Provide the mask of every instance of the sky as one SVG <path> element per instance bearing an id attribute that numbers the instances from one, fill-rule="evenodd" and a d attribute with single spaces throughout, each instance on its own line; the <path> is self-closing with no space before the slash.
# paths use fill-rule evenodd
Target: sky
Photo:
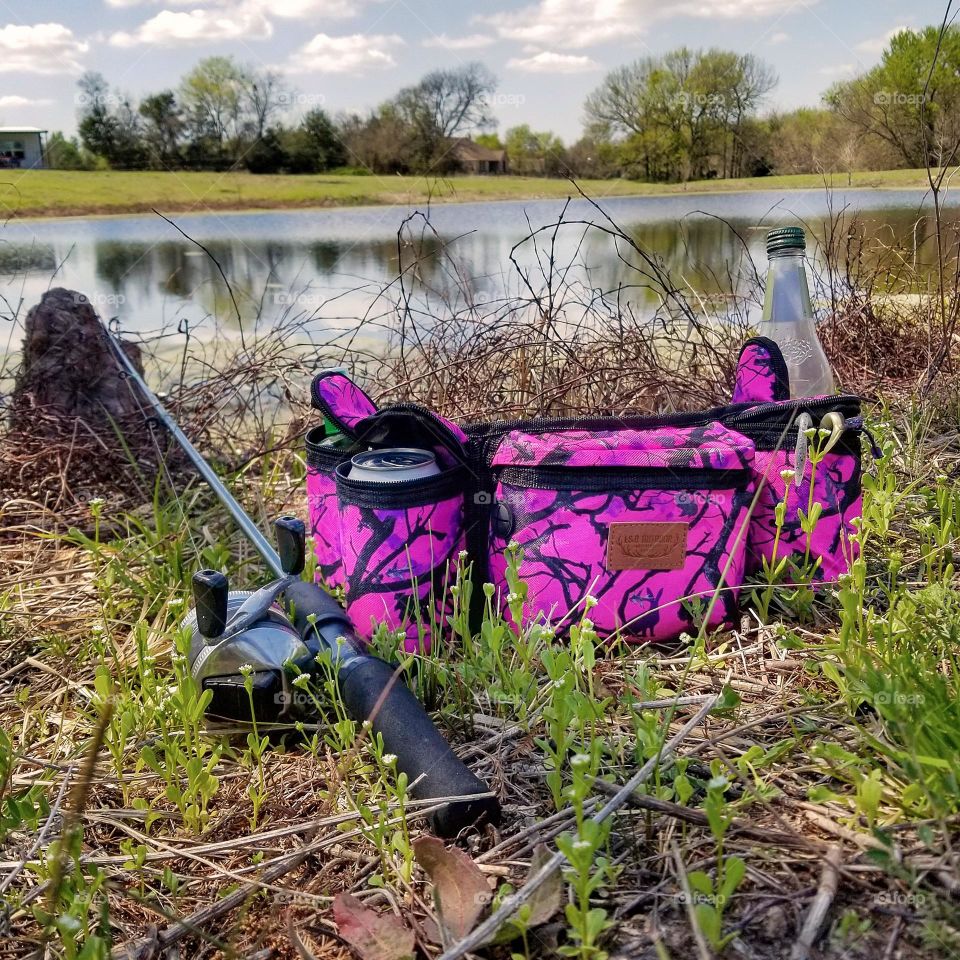
<path id="1" fill-rule="evenodd" d="M 202 57 L 215 54 L 283 72 L 292 91 L 290 117 L 318 105 L 330 112 L 367 110 L 431 69 L 480 60 L 500 78 L 492 106 L 501 133 L 519 122 L 558 133 L 568 144 L 581 136 L 585 96 L 600 83 L 606 71 L 645 55 L 662 53 L 681 45 L 754 53 L 772 64 L 780 77 L 766 106 L 781 109 L 817 104 L 822 92 L 835 80 L 854 75 L 876 63 L 887 39 L 900 28 L 940 24 L 946 0 L 709 0 L 369 0 L 0 0 L 0 125 L 28 125 L 71 133 L 76 129 L 77 77 L 85 70 L 101 71 L 112 86 L 133 97 L 172 86 Z"/>

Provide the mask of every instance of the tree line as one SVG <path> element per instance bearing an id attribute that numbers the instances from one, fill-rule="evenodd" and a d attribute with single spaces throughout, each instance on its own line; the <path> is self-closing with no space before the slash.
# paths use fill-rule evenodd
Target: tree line
<path id="1" fill-rule="evenodd" d="M 662 181 L 919 166 L 950 162 L 960 149 L 960 27 L 900 31 L 888 43 L 876 67 L 826 90 L 820 106 L 785 112 L 763 112 L 778 79 L 773 67 L 754 54 L 680 48 L 659 56 L 647 56 L 610 71 L 584 101 L 584 136 L 569 146 L 551 132 L 519 124 L 498 135 L 492 110 L 498 79 L 480 62 L 432 72 L 366 113 L 329 113 L 314 96 L 292 90 L 278 73 L 245 65 L 230 57 L 205 57 L 174 86 L 136 101 L 111 88 L 101 73 L 85 73 L 78 85 L 78 138 L 52 134 L 48 144 L 49 165 L 62 168 L 171 169 L 245 169 L 255 173 L 335 171 L 452 174 L 459 168 L 452 141 L 467 135 L 485 147 L 506 149 L 511 172 L 522 175 L 631 178 Z"/>

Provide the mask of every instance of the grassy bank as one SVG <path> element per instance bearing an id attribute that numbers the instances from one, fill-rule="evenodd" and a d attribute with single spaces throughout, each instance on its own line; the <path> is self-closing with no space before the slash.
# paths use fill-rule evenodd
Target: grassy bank
<path id="1" fill-rule="evenodd" d="M 323 207 L 422 203 L 427 200 L 451 202 L 567 197 L 572 187 L 565 179 L 460 176 L 443 179 L 418 177 L 333 175 L 301 176 L 257 176 L 246 173 L 150 172 L 0 171 L 0 219 L 146 212 L 155 207 L 167 212 Z M 815 174 L 700 181 L 683 184 L 651 184 L 622 180 L 584 180 L 579 184 L 589 196 L 655 196 L 682 193 L 709 193 L 766 190 L 820 189 L 825 177 Z M 888 189 L 922 188 L 927 184 L 924 170 L 894 170 L 833 175 L 832 182 L 837 187 Z"/>

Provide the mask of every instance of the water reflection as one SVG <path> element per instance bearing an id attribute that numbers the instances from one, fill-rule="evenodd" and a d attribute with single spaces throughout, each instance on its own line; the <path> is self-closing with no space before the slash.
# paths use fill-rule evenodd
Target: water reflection
<path id="1" fill-rule="evenodd" d="M 520 243 L 529 232 L 554 222 L 563 204 L 544 202 L 444 205 L 432 209 L 429 228 L 417 217 L 398 244 L 397 229 L 411 211 L 400 208 L 277 212 L 176 217 L 182 228 L 206 248 L 209 255 L 162 220 L 140 217 L 10 223 L 0 229 L 0 296 L 15 289 L 29 305 L 41 296 L 61 260 L 54 282 L 84 291 L 105 315 L 120 313 L 125 327 L 148 329 L 186 317 L 195 322 L 210 314 L 228 320 L 234 308 L 220 269 L 229 279 L 243 318 L 269 323 L 292 310 L 314 315 L 317 327 L 363 315 L 375 302 L 380 288 L 402 272 L 405 288 L 417 296 L 436 295 L 458 304 L 465 294 L 480 302 L 543 286 L 542 276 L 552 263 L 591 287 L 612 290 L 627 284 L 632 306 L 646 310 L 657 302 L 656 292 L 643 283 L 637 271 L 650 265 L 636 251 L 604 234 L 572 223 L 558 233 L 543 230 L 534 241 Z M 617 198 L 602 205 L 654 263 L 700 296 L 728 295 L 765 262 L 762 238 L 772 224 L 800 221 L 819 231 L 828 213 L 826 200 L 812 193 L 784 198 L 768 194 L 703 197 Z M 833 201 L 858 208 L 871 234 L 890 240 L 908 240 L 912 262 L 929 265 L 935 261 L 934 226 L 919 192 L 859 192 Z M 567 210 L 569 219 L 602 221 L 597 211 L 578 200 Z M 957 226 L 957 207 L 948 209 L 950 225 Z"/>

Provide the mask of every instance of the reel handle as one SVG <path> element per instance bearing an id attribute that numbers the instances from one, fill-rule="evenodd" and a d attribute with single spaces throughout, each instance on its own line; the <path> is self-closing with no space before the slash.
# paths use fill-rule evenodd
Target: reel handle
<path id="1" fill-rule="evenodd" d="M 274 528 L 277 540 L 281 569 L 287 574 L 299 575 L 303 571 L 305 564 L 305 547 L 306 533 L 304 521 L 292 516 L 281 516 L 274 521 Z"/>
<path id="2" fill-rule="evenodd" d="M 211 640 L 221 636 L 224 632 L 227 620 L 229 585 L 227 577 L 221 572 L 210 569 L 202 569 L 193 575 L 192 582 L 197 628 L 201 636 Z"/>
<path id="3" fill-rule="evenodd" d="M 285 591 L 286 600 L 294 605 L 296 626 L 309 646 L 318 643 L 326 649 L 341 635 L 350 646 L 345 659 L 336 659 L 337 646 L 333 646 L 340 694 L 350 716 L 360 723 L 370 718 L 373 732 L 381 734 L 385 750 L 397 756 L 397 770 L 405 772 L 412 784 L 411 795 L 419 800 L 448 797 L 463 798 L 446 803 L 431 816 L 431 825 L 438 835 L 449 838 L 482 820 L 495 824 L 500 820 L 500 804 L 494 796 L 477 796 L 490 790 L 456 755 L 429 718 L 422 705 L 399 677 L 395 667 L 378 658 L 362 653 L 364 646 L 337 601 L 316 584 L 299 581 Z"/>

